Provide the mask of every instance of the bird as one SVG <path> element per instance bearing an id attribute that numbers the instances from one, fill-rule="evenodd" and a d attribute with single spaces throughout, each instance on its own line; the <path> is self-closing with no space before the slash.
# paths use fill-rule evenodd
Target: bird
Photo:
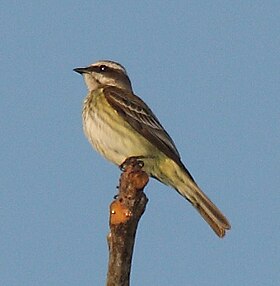
<path id="1" fill-rule="evenodd" d="M 86 136 L 93 148 L 107 159 L 118 166 L 121 166 L 129 157 L 141 158 L 143 165 L 143 170 L 151 177 L 173 188 L 182 196 L 189 201 L 214 231 L 221 239 L 231 227 L 230 223 L 222 213 L 200 188 L 190 173 L 182 162 L 180 155 L 173 141 L 158 119 L 153 112 L 144 101 L 133 92 L 132 85 L 125 68 L 120 64 L 114 61 L 108 60 L 100 60 L 86 67 L 79 67 L 72 70 L 82 75 L 88 89 L 88 93 L 84 101 L 82 113 L 83 129 Z"/>

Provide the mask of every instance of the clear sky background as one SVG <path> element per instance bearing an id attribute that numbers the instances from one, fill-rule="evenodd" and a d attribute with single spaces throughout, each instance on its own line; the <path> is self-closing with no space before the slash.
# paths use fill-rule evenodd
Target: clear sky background
<path id="1" fill-rule="evenodd" d="M 105 284 L 107 264 L 108 207 L 115 194 L 120 171 L 93 151 L 83 134 L 81 122 L 81 109 L 86 90 L 82 77 L 71 70 L 76 67 L 85 66 L 100 59 L 111 59 L 119 62 L 125 66 L 131 78 L 135 92 L 147 102 L 175 141 L 183 160 L 201 187 L 228 217 L 233 228 L 223 240 L 218 238 L 190 205 L 173 190 L 153 180 L 145 188 L 150 201 L 138 227 L 130 285 L 205 285 L 209 286 L 264 285 L 278 285 L 280 278 L 280 202 L 279 197 L 280 173 L 280 1 L 50 1 L 33 1 L 3 1 L 0 12 L 1 23 L 0 66 L 1 71 L 0 102 L 1 158 L 0 189 L 0 286 L 54 285 L 65 286 L 79 285 L 88 286 Z"/>

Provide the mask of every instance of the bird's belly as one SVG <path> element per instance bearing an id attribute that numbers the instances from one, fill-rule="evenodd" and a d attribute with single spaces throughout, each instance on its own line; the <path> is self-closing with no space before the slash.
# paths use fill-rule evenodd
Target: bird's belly
<path id="1" fill-rule="evenodd" d="M 149 157 L 153 152 L 153 145 L 141 135 L 137 132 L 120 116 L 114 111 L 112 113 L 95 111 L 91 111 L 87 114 L 83 116 L 83 127 L 86 136 L 94 148 L 108 160 L 118 165 L 124 162 L 126 158 L 133 156 L 144 156 Z"/>

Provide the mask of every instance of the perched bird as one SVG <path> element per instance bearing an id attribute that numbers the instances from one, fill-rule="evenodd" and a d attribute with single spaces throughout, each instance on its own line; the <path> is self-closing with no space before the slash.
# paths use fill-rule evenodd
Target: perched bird
<path id="1" fill-rule="evenodd" d="M 226 230 L 230 230 L 230 223 L 222 213 L 200 189 L 191 175 L 182 162 L 178 151 L 173 141 L 149 107 L 137 96 L 133 92 L 131 82 L 124 67 L 118 63 L 112 61 L 104 60 L 83 68 L 75 68 L 74 71 L 83 75 L 86 84 L 89 91 L 84 101 L 82 116 L 84 133 L 93 147 L 107 159 L 115 164 L 119 166 L 127 159 L 131 157 L 139 157 L 144 164 L 143 169 L 150 176 L 155 178 L 161 182 L 172 187 L 195 207 L 205 220 L 219 237 L 224 237 Z"/>

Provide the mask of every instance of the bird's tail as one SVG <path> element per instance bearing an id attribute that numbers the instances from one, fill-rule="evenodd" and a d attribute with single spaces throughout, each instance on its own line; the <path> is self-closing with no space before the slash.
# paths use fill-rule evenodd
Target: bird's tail
<path id="1" fill-rule="evenodd" d="M 195 183 L 191 186 L 187 185 L 179 189 L 178 188 L 178 192 L 188 200 L 190 201 L 192 205 L 196 208 L 201 215 L 219 237 L 223 237 L 227 230 L 231 228 L 230 224 L 228 220 L 214 204 L 200 189 Z"/>
<path id="2" fill-rule="evenodd" d="M 204 219 L 210 226 L 219 237 L 223 237 L 227 231 L 231 228 L 229 221 L 208 197 L 204 193 L 198 186 L 193 179 L 187 170 L 182 166 L 180 166 L 173 161 L 168 159 L 168 166 L 171 167 L 170 164 L 172 161 L 172 168 L 169 168 L 168 176 L 169 180 L 161 180 L 172 186 L 196 208 L 200 214 Z M 172 175 L 170 172 L 172 169 Z"/>

